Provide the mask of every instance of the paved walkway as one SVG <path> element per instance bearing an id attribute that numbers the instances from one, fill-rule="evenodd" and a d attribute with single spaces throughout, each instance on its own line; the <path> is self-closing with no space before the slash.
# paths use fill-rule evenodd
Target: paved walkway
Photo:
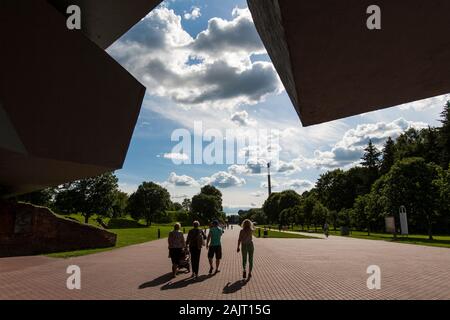
<path id="1" fill-rule="evenodd" d="M 223 239 L 224 257 L 220 273 L 214 276 L 207 276 L 208 267 L 205 252 L 202 253 L 200 278 L 196 281 L 188 279 L 188 274 L 179 275 L 175 280 L 170 278 L 170 261 L 167 257 L 167 243 L 165 239 L 86 256 L 67 259 L 58 259 L 39 256 L 0 259 L 0 299 L 211 299 L 450 299 L 450 249 L 337 237 L 326 239 L 255 239 L 255 264 L 254 277 L 248 282 L 241 281 L 241 264 L 240 255 L 236 253 L 236 243 L 239 227 L 226 231 Z M 67 290 L 66 285 L 66 267 L 73 264 L 80 266 L 82 273 L 81 290 Z M 366 270 L 369 265 L 378 265 L 381 269 L 381 290 L 369 290 L 366 285 L 367 277 Z"/>

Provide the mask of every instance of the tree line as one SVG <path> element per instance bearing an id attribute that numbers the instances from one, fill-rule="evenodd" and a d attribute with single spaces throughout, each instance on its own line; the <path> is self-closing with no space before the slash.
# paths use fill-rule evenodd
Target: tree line
<path id="1" fill-rule="evenodd" d="M 130 195 L 119 190 L 117 177 L 112 173 L 106 173 L 101 175 L 64 184 L 57 187 L 31 193 L 17 197 L 17 200 L 47 207 L 58 213 L 65 214 L 81 213 L 84 217 L 86 224 L 91 216 L 96 215 L 100 218 L 118 218 L 129 216 L 137 221 L 144 220 L 147 227 L 154 223 L 168 223 L 177 221 L 186 224 L 191 224 L 193 220 L 198 220 L 203 224 L 208 223 L 213 219 L 226 220 L 222 205 L 222 192 L 212 185 L 203 186 L 198 194 L 191 199 L 187 198 L 181 203 L 172 201 L 169 191 L 165 188 L 153 182 L 143 182 L 138 186 L 137 190 Z"/>
<path id="2" fill-rule="evenodd" d="M 370 139 L 366 148 L 360 164 L 347 170 L 337 169 L 328 171 L 321 175 L 312 190 L 299 194 L 292 189 L 277 193 L 272 193 L 261 209 L 254 209 L 239 212 L 241 219 L 250 218 L 261 224 L 299 225 L 303 228 L 319 228 L 327 222 L 332 228 L 346 227 L 367 232 L 383 232 L 385 228 L 385 216 L 394 216 L 398 227 L 400 206 L 405 206 L 408 217 L 409 229 L 411 233 L 426 233 L 431 240 L 434 233 L 450 233 L 450 102 L 447 102 L 441 115 L 442 127 L 431 127 L 420 129 L 410 128 L 399 136 L 395 141 L 389 137 L 384 144 L 382 150 L 378 150 Z"/>

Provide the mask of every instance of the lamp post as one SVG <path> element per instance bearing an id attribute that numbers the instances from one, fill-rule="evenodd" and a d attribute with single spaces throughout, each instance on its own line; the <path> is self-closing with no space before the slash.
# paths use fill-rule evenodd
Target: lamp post
<path id="1" fill-rule="evenodd" d="M 268 192 L 270 198 L 271 192 L 271 184 L 270 169 L 270 162 L 267 163 L 268 177 Z"/>

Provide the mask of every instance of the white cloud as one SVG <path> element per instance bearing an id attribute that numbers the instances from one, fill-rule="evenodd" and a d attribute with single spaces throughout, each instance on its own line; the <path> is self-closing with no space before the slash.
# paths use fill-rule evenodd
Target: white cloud
<path id="1" fill-rule="evenodd" d="M 349 130 L 345 133 L 343 139 L 336 145 L 343 148 L 356 147 L 365 147 L 369 141 L 370 138 L 375 145 L 381 146 L 388 137 L 395 139 L 403 132 L 413 127 L 416 128 L 423 128 L 427 127 L 427 124 L 422 122 L 416 122 L 408 121 L 403 118 L 398 119 L 388 123 L 384 122 L 379 122 L 372 124 L 360 124 L 354 129 Z"/>
<path id="2" fill-rule="evenodd" d="M 402 110 L 407 110 L 411 109 L 415 111 L 422 111 L 433 108 L 442 108 L 449 99 L 450 101 L 450 94 L 444 94 L 446 95 L 442 95 L 434 97 L 416 101 L 400 105 L 399 108 Z"/>
<path id="3" fill-rule="evenodd" d="M 199 185 L 197 181 L 193 178 L 189 176 L 185 175 L 178 175 L 174 172 L 171 172 L 167 181 L 169 183 L 176 186 L 197 186 Z"/>
<path id="4" fill-rule="evenodd" d="M 247 111 L 243 110 L 244 111 L 238 111 L 232 114 L 230 120 L 240 126 L 253 126 L 257 123 L 253 120 L 249 119 L 249 116 Z"/>
<path id="5" fill-rule="evenodd" d="M 163 157 L 167 159 L 177 160 L 181 161 L 190 159 L 189 158 L 188 155 L 184 153 L 164 153 Z"/>
<path id="6" fill-rule="evenodd" d="M 194 38 L 182 28 L 181 22 L 183 18 L 167 8 L 157 8 L 109 49 L 110 53 L 148 87 L 144 108 L 158 113 L 191 129 L 194 119 L 201 119 L 206 127 L 219 129 L 253 127 L 279 129 L 279 143 L 271 147 L 280 152 L 281 162 L 272 161 L 272 174 L 277 178 L 271 182 L 275 191 L 290 188 L 309 188 L 312 184 L 295 178 L 315 179 L 316 171 L 303 171 L 301 176 L 295 174 L 306 168 L 321 169 L 351 166 L 359 162 L 363 148 L 370 138 L 380 147 L 389 135 L 395 138 L 410 126 L 423 127 L 424 123 L 407 121 L 401 118 L 395 121 L 385 121 L 386 116 L 395 117 L 411 114 L 400 110 L 426 110 L 442 103 L 450 95 L 429 99 L 400 106 L 395 114 L 387 110 L 378 112 L 381 121 L 377 123 L 363 124 L 353 128 L 348 127 L 353 120 L 339 120 L 320 125 L 302 128 L 286 95 L 273 97 L 264 104 L 254 107 L 242 107 L 241 104 L 253 104 L 263 100 L 267 95 L 279 93 L 282 88 L 272 65 L 266 61 L 259 65 L 250 59 L 252 55 L 266 52 L 256 32 L 247 9 L 235 9 L 230 20 L 214 18 L 209 21 L 207 29 Z M 202 175 L 213 175 L 197 180 L 188 176 L 174 176 L 164 183 L 175 192 L 195 194 L 202 184 L 211 182 L 225 189 L 223 193 L 230 203 L 248 203 L 263 200 L 267 195 L 267 191 L 243 192 L 242 188 L 226 188 L 245 184 L 252 185 L 265 180 L 265 163 L 248 162 L 244 165 L 231 165 L 226 172 L 210 173 Z M 262 158 L 272 160 L 268 155 L 268 146 L 250 146 L 238 151 L 248 156 L 253 149 L 262 150 Z M 159 156 L 169 159 L 177 158 L 183 160 L 188 155 L 167 153 Z M 370 122 L 375 122 L 374 113 L 370 113 Z M 263 187 L 267 188 L 267 182 L 262 182 Z M 142 128 L 149 124 L 141 122 Z"/>
<path id="7" fill-rule="evenodd" d="M 278 192 L 285 190 L 294 190 L 298 192 L 298 193 L 302 193 L 305 191 L 311 190 L 314 186 L 314 183 L 308 180 L 300 179 L 290 179 L 276 180 L 272 179 L 271 181 L 272 191 L 274 190 Z M 268 183 L 269 182 L 262 182 L 260 186 L 261 188 L 266 189 L 267 189 Z"/>
<path id="8" fill-rule="evenodd" d="M 228 167 L 228 171 L 232 174 L 237 175 L 248 174 L 248 168 L 244 165 L 239 165 L 235 164 Z"/>
<path id="9" fill-rule="evenodd" d="M 290 189 L 297 190 L 301 192 L 307 191 L 313 188 L 315 184 L 308 180 L 297 179 L 293 179 L 286 182 L 281 186 L 286 189 Z"/>
<path id="10" fill-rule="evenodd" d="M 238 186 L 244 185 L 246 183 L 245 179 L 241 178 L 238 177 L 234 175 L 224 171 L 220 171 L 216 173 L 215 173 L 210 177 L 204 177 L 200 179 L 201 184 L 204 185 L 212 185 L 216 187 L 223 188 L 233 187 Z"/>
<path id="11" fill-rule="evenodd" d="M 264 168 L 266 164 L 266 161 L 262 159 L 251 159 L 247 161 L 246 165 L 245 165 L 249 172 L 249 173 L 254 174 L 259 174 L 262 172 L 262 168 Z"/>
<path id="12" fill-rule="evenodd" d="M 250 193 L 251 196 L 258 197 L 256 198 L 262 197 L 267 195 L 267 193 L 262 191 L 257 191 Z"/>
<path id="13" fill-rule="evenodd" d="M 281 160 L 277 163 L 275 163 L 274 167 L 276 171 L 274 172 L 277 173 L 281 173 L 287 175 L 293 174 L 298 172 L 302 170 L 301 169 L 295 161 L 287 162 Z"/>
<path id="14" fill-rule="evenodd" d="M 171 196 L 173 197 L 171 198 L 176 199 L 181 199 L 190 198 L 189 195 L 185 194 L 176 194 Z"/>
<path id="15" fill-rule="evenodd" d="M 380 150 L 388 137 L 395 139 L 399 137 L 402 133 L 410 128 L 422 128 L 427 127 L 427 123 L 410 121 L 400 118 L 391 122 L 381 122 L 366 124 L 359 124 L 356 128 L 348 130 L 343 136 L 341 140 L 336 143 L 330 150 L 326 151 L 316 150 L 313 158 L 298 157 L 292 161 L 302 167 L 313 167 L 326 169 L 350 166 L 357 164 L 362 156 L 365 148 L 370 139 Z"/>
<path id="16" fill-rule="evenodd" d="M 195 20 L 201 16 L 201 9 L 198 7 L 192 7 L 191 12 L 185 12 L 183 16 L 185 20 Z"/>
<path id="17" fill-rule="evenodd" d="M 266 95 L 279 93 L 284 89 L 272 64 L 265 61 L 251 61 L 250 55 L 262 52 L 263 47 L 247 9 L 234 9 L 233 19 L 229 21 L 218 18 L 214 18 L 209 21 L 207 29 L 202 32 L 194 39 L 181 26 L 181 17 L 166 7 L 160 7 L 154 10 L 123 37 L 109 48 L 108 52 L 145 85 L 149 93 L 155 96 L 165 97 L 176 103 L 179 107 L 232 108 L 242 104 L 255 104 L 265 99 Z"/>
<path id="18" fill-rule="evenodd" d="M 271 182 L 272 191 L 281 192 L 279 191 L 288 190 L 294 190 L 298 192 L 298 193 L 302 193 L 311 189 L 314 187 L 314 183 L 308 180 L 300 179 L 288 179 L 276 180 L 272 179 Z M 260 185 L 261 188 L 267 189 L 268 187 L 268 182 L 262 182 Z"/>
<path id="19" fill-rule="evenodd" d="M 228 171 L 233 174 L 238 175 L 266 175 L 267 173 L 266 166 L 267 168 L 267 160 L 263 159 L 249 159 L 245 165 L 239 165 L 235 164 L 228 167 Z M 271 161 L 271 173 L 275 174 L 279 173 L 285 175 L 290 175 L 301 171 L 301 169 L 296 161 L 286 162 L 281 160 Z"/>
<path id="20" fill-rule="evenodd" d="M 216 17 L 209 20 L 207 29 L 199 33 L 194 41 L 191 45 L 191 48 L 211 59 L 219 57 L 221 59 L 226 58 L 246 61 L 246 57 L 252 54 L 262 54 L 266 52 L 265 48 L 255 28 L 250 11 L 247 8 L 243 9 L 235 8 L 232 12 L 233 20 L 226 20 Z"/>
<path id="21" fill-rule="evenodd" d="M 281 183 L 280 183 L 276 180 L 272 178 L 271 179 L 271 188 L 274 189 L 279 188 L 281 187 Z M 266 181 L 260 183 L 260 187 L 266 189 L 268 188 L 268 182 Z"/>
<path id="22" fill-rule="evenodd" d="M 249 139 L 248 143 L 245 146 L 238 150 L 238 156 L 242 159 L 247 159 L 246 164 L 250 166 L 255 166 L 259 170 L 269 162 L 278 162 L 279 156 L 282 149 L 279 143 L 278 139 L 266 138 L 259 136 L 253 139 L 251 135 L 247 136 Z"/>
<path id="23" fill-rule="evenodd" d="M 119 182 L 118 185 L 120 191 L 124 192 L 130 195 L 136 191 L 138 187 L 139 186 L 135 184 L 131 184 L 123 182 Z"/>
<path id="24" fill-rule="evenodd" d="M 235 164 L 228 167 L 228 171 L 232 174 L 239 175 L 250 175 L 261 174 L 263 169 L 264 168 L 265 168 L 267 164 L 266 160 L 262 159 L 249 159 L 246 163 L 245 165 L 239 165 Z"/>

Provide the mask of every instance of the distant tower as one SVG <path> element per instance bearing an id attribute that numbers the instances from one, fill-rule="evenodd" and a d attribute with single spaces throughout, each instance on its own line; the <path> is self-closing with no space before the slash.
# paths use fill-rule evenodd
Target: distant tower
<path id="1" fill-rule="evenodd" d="M 271 184 L 270 169 L 270 162 L 267 163 L 268 175 L 268 193 L 270 197 L 271 194 Z"/>

